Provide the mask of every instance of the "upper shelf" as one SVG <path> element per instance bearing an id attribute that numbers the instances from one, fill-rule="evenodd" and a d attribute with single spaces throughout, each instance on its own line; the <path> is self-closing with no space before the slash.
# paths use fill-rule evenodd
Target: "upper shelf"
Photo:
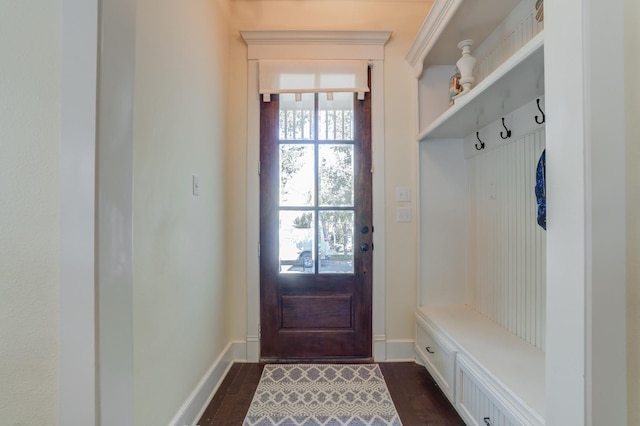
<path id="1" fill-rule="evenodd" d="M 462 138 L 500 118 L 535 98 L 544 94 L 544 30 L 538 34 L 470 91 L 468 94 L 457 99 L 455 105 L 449 108 L 418 135 L 418 141 L 430 139 Z"/>
<path id="2" fill-rule="evenodd" d="M 477 42 L 484 40 L 509 13 L 522 0 L 436 0 L 432 7 L 407 55 L 407 60 L 414 69 L 416 77 L 420 77 L 423 69 L 431 65 L 447 65 L 454 64 L 460 56 L 460 50 L 457 46 L 458 42 L 465 39 L 471 39 Z"/>

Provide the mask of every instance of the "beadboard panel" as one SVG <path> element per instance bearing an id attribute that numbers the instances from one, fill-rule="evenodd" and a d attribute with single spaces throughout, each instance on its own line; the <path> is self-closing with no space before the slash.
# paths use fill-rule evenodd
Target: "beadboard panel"
<path id="1" fill-rule="evenodd" d="M 475 86 L 504 62 L 535 36 L 544 29 L 543 23 L 536 20 L 535 0 L 523 0 L 518 5 L 493 32 L 490 36 L 479 45 L 475 52 L 471 51 L 478 59 L 474 70 Z"/>
<path id="2" fill-rule="evenodd" d="M 535 178 L 537 163 L 545 145 L 544 126 L 518 137 L 512 142 L 495 147 L 467 160 L 468 182 L 468 228 L 470 232 L 470 242 L 467 252 L 467 266 L 471 272 L 468 276 L 467 287 L 467 300 L 476 310 L 542 350 L 545 346 L 545 303 L 546 239 L 545 231 L 536 223 L 537 211 L 535 192 Z"/>

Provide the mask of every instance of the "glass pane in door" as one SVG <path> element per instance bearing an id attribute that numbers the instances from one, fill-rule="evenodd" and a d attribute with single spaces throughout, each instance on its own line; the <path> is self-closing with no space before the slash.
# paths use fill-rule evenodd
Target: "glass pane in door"
<path id="1" fill-rule="evenodd" d="M 315 100 L 313 92 L 300 95 L 300 100 L 296 100 L 296 94 L 281 94 L 279 98 L 280 99 L 279 122 L 279 140 L 312 140 L 315 136 Z"/>
<path id="2" fill-rule="evenodd" d="M 314 145 L 302 144 L 280 144 L 280 206 L 313 206 L 315 203 L 315 164 L 314 153 L 315 149 Z"/>
<path id="3" fill-rule="evenodd" d="M 281 273 L 315 273 L 315 252 L 314 248 L 315 232 L 315 217 L 313 211 L 307 211 L 299 210 L 295 211 L 290 210 L 280 211 L 279 220 L 279 269 Z"/>
<path id="4" fill-rule="evenodd" d="M 339 93 L 323 94 L 318 95 L 318 140 L 324 140 L 335 141 L 339 140 L 346 141 L 354 141 L 354 93 Z"/>
<path id="5" fill-rule="evenodd" d="M 319 205 L 329 207 L 349 207 L 354 205 L 354 148 L 353 144 L 322 144 L 318 146 L 319 156 Z"/>
<path id="6" fill-rule="evenodd" d="M 318 251 L 319 273 L 354 273 L 354 249 L 353 245 L 354 237 L 354 210 L 324 210 L 319 212 L 318 237 Z"/>

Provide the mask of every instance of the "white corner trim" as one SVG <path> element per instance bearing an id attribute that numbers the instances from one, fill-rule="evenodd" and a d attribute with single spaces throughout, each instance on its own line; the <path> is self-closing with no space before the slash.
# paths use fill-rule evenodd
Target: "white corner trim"
<path id="1" fill-rule="evenodd" d="M 406 57 L 409 64 L 413 67 L 416 78 L 421 76 L 423 69 L 423 63 L 425 58 L 431 50 L 463 1 L 464 0 L 447 0 L 443 1 L 436 1 L 420 29 Z"/>
<path id="2" fill-rule="evenodd" d="M 246 362 L 246 343 L 241 341 L 230 342 L 208 370 L 168 425 L 173 426 L 184 426 L 195 425 L 201 416 L 230 369 L 234 362 Z"/>
<path id="3" fill-rule="evenodd" d="M 62 47 L 60 85 L 60 137 L 59 206 L 60 216 L 58 313 L 58 379 L 57 420 L 51 419 L 52 423 L 63 425 L 89 425 L 95 423 L 98 411 L 96 402 L 97 372 L 96 321 L 96 227 L 96 146 L 97 88 L 98 28 L 99 5 L 97 0 L 63 0 L 61 19 L 61 43 Z"/>
<path id="4" fill-rule="evenodd" d="M 415 362 L 416 359 L 413 340 L 388 340 L 386 343 L 386 361 L 391 362 Z"/>

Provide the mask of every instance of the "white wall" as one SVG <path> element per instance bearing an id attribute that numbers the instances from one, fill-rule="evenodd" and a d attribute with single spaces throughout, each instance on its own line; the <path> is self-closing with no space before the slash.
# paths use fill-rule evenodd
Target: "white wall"
<path id="1" fill-rule="evenodd" d="M 626 190 L 627 200 L 627 322 L 627 372 L 628 404 L 628 425 L 640 425 L 640 261 L 640 193 L 640 145 L 638 144 L 640 131 L 640 87 L 636 84 L 631 84 L 626 92 L 626 156 L 627 186 Z M 640 74 L 640 3 L 635 0 L 625 0 L 625 81 L 631 81 Z"/>
<path id="2" fill-rule="evenodd" d="M 0 49 L 2 64 L 0 74 L 0 343 L 0 422 L 4 424 L 57 424 L 58 335 L 59 243 L 59 224 L 60 58 L 61 0 L 43 2 L 4 1 L 0 5 Z"/>
<path id="3" fill-rule="evenodd" d="M 246 255 L 252 248 L 246 246 L 246 175 L 247 171 L 246 130 L 247 123 L 246 86 L 247 65 L 246 46 L 237 33 L 238 30 L 278 29 L 315 30 L 391 30 L 392 36 L 385 48 L 385 168 L 387 205 L 386 236 L 386 335 L 389 340 L 413 340 L 413 312 L 415 305 L 416 261 L 416 221 L 408 224 L 395 222 L 396 215 L 395 186 L 412 186 L 415 181 L 417 146 L 413 113 L 410 109 L 410 101 L 415 82 L 412 72 L 404 57 L 430 6 L 430 2 L 402 2 L 322 1 L 301 2 L 285 1 L 234 1 L 230 5 L 233 22 L 233 42 L 231 47 L 233 67 L 232 96 L 230 100 L 230 140 L 227 161 L 228 165 L 230 236 L 228 240 L 229 280 L 233 287 L 229 305 L 236 307 L 230 316 L 232 339 L 246 339 Z"/>
<path id="4" fill-rule="evenodd" d="M 137 0 L 135 129 L 134 144 L 134 277 L 133 304 L 135 425 L 162 425 L 170 421 L 229 341 L 225 325 L 231 321 L 225 314 L 225 237 L 233 240 L 235 236 L 226 234 L 225 209 L 225 157 L 227 106 L 227 66 L 230 43 L 225 15 L 216 2 L 207 0 L 160 2 L 153 0 Z M 192 196 L 192 177 L 195 173 L 200 179 L 200 196 Z"/>
<path id="5" fill-rule="evenodd" d="M 387 204 L 386 217 L 386 332 L 387 340 L 413 340 L 414 336 L 417 274 L 417 189 L 414 185 L 417 181 L 417 160 L 419 148 L 416 138 L 416 119 L 411 100 L 415 95 L 415 79 L 413 71 L 406 60 L 406 55 L 423 21 L 431 7 L 431 3 L 399 3 L 391 2 L 386 4 L 375 14 L 374 22 L 392 31 L 391 39 L 385 47 L 385 180 L 386 200 Z M 396 218 L 396 207 L 411 207 L 413 219 L 411 223 L 397 223 Z M 395 191 L 397 186 L 407 186 L 411 188 L 411 203 L 397 203 Z M 366 2 L 360 2 L 367 7 L 372 7 Z"/>

